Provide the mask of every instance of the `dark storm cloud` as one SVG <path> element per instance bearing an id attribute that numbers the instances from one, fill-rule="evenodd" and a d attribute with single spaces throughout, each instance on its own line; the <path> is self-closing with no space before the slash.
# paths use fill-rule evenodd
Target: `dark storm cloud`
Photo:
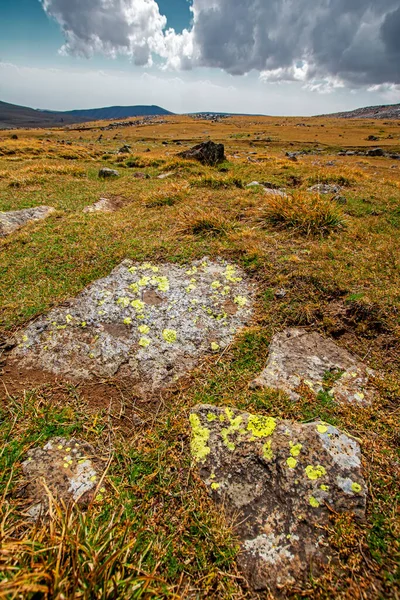
<path id="1" fill-rule="evenodd" d="M 261 72 L 265 79 L 280 80 L 300 79 L 315 81 L 326 79 L 341 81 L 354 86 L 375 85 L 383 83 L 400 83 L 400 0 L 192 0 L 193 22 L 192 30 L 179 35 L 172 31 L 165 32 L 166 20 L 159 12 L 156 0 L 41 0 L 46 12 L 60 23 L 66 38 L 65 51 L 90 55 L 97 51 L 110 54 L 126 53 L 139 64 L 145 64 L 153 52 L 159 55 L 170 65 L 188 68 L 198 66 L 220 68 L 234 75 L 241 75 L 254 70 Z"/>

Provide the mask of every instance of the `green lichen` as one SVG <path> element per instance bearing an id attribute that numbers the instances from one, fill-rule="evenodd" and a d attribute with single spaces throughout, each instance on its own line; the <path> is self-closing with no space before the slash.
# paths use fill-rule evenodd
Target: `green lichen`
<path id="1" fill-rule="evenodd" d="M 311 496 L 309 500 L 310 505 L 314 508 L 318 508 L 320 505 L 320 504 L 316 498 L 312 496 Z"/>
<path id="2" fill-rule="evenodd" d="M 289 468 L 294 469 L 297 465 L 297 460 L 295 458 L 291 457 L 289 457 L 286 462 Z"/>
<path id="3" fill-rule="evenodd" d="M 269 461 L 273 459 L 273 452 L 271 446 L 271 440 L 269 440 L 263 445 L 262 454 L 264 459 Z"/>
<path id="4" fill-rule="evenodd" d="M 258 416 L 254 415 L 250 415 L 248 419 L 247 430 L 252 433 L 252 439 L 260 438 L 265 437 L 269 437 L 274 431 L 276 427 L 276 420 L 271 417 Z"/>
<path id="5" fill-rule="evenodd" d="M 196 462 L 204 463 L 207 457 L 210 453 L 210 449 L 207 444 L 210 436 L 210 431 L 206 428 L 201 426 L 200 418 L 196 414 L 192 413 L 189 419 L 192 430 L 191 448 L 191 452 L 192 456 Z"/>
<path id="6" fill-rule="evenodd" d="M 323 466 L 319 465 L 315 466 L 310 465 L 305 468 L 305 470 L 307 475 L 310 480 L 316 480 L 325 475 L 326 475 L 326 470 Z"/>
<path id="7" fill-rule="evenodd" d="M 290 453 L 292 457 L 298 457 L 302 448 L 302 444 L 299 443 L 294 445 L 291 441 L 290 443 L 291 449 L 290 448 Z"/>

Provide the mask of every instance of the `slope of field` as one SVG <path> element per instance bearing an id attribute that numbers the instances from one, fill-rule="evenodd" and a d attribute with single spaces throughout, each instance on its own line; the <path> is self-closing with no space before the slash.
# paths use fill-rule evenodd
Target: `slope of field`
<path id="1" fill-rule="evenodd" d="M 44 220 L 27 226 L 0 240 L 0 517 L 1 521 L 0 594 L 3 598 L 176 599 L 248 600 L 253 597 L 235 563 L 239 550 L 233 522 L 225 519 L 223 509 L 214 503 L 191 461 L 189 412 L 197 403 L 228 407 L 306 424 L 319 419 L 340 429 L 360 443 L 364 478 L 368 488 L 366 519 L 361 521 L 328 507 L 330 521 L 324 531 L 333 550 L 333 559 L 321 573 L 307 572 L 304 579 L 281 591 L 280 598 L 379 600 L 399 597 L 399 515 L 400 281 L 400 161 L 391 158 L 400 152 L 400 130 L 396 122 L 290 118 L 232 117 L 219 122 L 170 115 L 157 121 L 110 131 L 95 123 L 92 130 L 51 129 L 18 131 L 18 140 L 9 132 L 0 133 L 0 212 L 44 205 L 57 209 Z M 117 375 L 85 382 L 9 366 L 12 335 L 55 307 L 64 306 L 84 288 L 109 273 L 126 258 L 142 263 L 185 265 L 207 257 L 239 264 L 256 295 L 253 318 L 227 348 L 206 354 L 195 370 L 155 396 L 134 393 L 131 382 Z M 353 354 L 377 374 L 372 384 L 376 397 L 371 406 L 338 405 L 328 393 L 313 394 L 305 384 L 295 402 L 276 390 L 250 388 L 250 383 L 264 370 L 272 337 L 289 326 L 320 333 Z M 106 472 L 97 496 L 86 510 L 54 504 L 51 522 L 33 523 L 23 514 L 24 492 L 22 464 L 29 449 L 46 444 L 54 436 L 76 437 L 93 445 Z M 182 158 L 177 154 L 208 138 L 225 145 L 226 162 L 213 168 Z M 97 202 L 106 197 L 117 207 L 114 213 L 83 213 L 84 208 Z M 365 156 L 378 135 L 386 156 Z M 103 166 L 118 171 L 118 177 L 102 180 L 97 174 Z M 326 195 L 309 189 L 322 184 L 336 189 Z M 279 189 L 276 195 L 264 192 L 264 187 Z M 273 599 L 266 591 L 260 598 Z"/>
<path id="2" fill-rule="evenodd" d="M 353 119 L 400 119 L 400 104 L 395 104 L 393 105 L 381 105 L 369 107 L 365 107 L 351 111 L 336 113 L 328 115 L 320 115 L 326 117 Z"/>
<path id="3" fill-rule="evenodd" d="M 128 118 L 140 116 L 171 115 L 172 113 L 158 106 L 146 106 L 142 105 L 134 106 L 120 106 L 92 109 L 65 111 L 57 111 L 37 110 L 26 107 L 0 102 L 0 129 L 11 128 L 46 127 L 57 126 L 95 120 Z"/>

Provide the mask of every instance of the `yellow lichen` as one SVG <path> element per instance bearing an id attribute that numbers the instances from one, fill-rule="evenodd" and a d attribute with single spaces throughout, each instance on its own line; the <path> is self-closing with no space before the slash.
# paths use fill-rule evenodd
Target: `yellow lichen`
<path id="1" fill-rule="evenodd" d="M 150 277 L 146 276 L 144 276 L 138 281 L 138 285 L 141 287 L 143 287 L 147 286 L 150 281 Z"/>
<path id="2" fill-rule="evenodd" d="M 329 490 L 329 486 L 323 484 L 323 485 L 320 486 L 320 489 L 323 491 L 327 492 Z"/>
<path id="3" fill-rule="evenodd" d="M 263 446 L 262 452 L 264 460 L 272 460 L 273 458 L 273 452 L 271 446 L 271 440 L 268 440 Z"/>
<path id="4" fill-rule="evenodd" d="M 358 484 L 359 483 L 353 482 L 351 486 L 352 491 L 355 493 L 360 493 L 362 491 L 362 487 Z"/>
<path id="5" fill-rule="evenodd" d="M 208 413 L 207 415 L 207 419 L 209 422 L 213 422 L 213 421 L 217 420 L 217 416 L 216 415 L 212 413 Z"/>
<path id="6" fill-rule="evenodd" d="M 210 431 L 206 428 L 201 426 L 200 418 L 196 414 L 192 413 L 189 419 L 192 430 L 191 449 L 191 453 L 196 462 L 204 463 L 206 459 L 210 452 L 210 449 L 207 444 L 208 440 L 210 436 Z"/>
<path id="7" fill-rule="evenodd" d="M 320 504 L 316 498 L 312 496 L 311 496 L 309 500 L 310 505 L 314 508 L 318 508 L 320 505 Z"/>
<path id="8" fill-rule="evenodd" d="M 294 457 L 300 456 L 299 455 L 302 448 L 302 444 L 299 443 L 294 445 L 290 442 L 291 447 L 290 452 L 291 456 Z"/>
<path id="9" fill-rule="evenodd" d="M 150 328 L 146 325 L 142 325 L 138 327 L 138 331 L 142 334 L 148 334 L 150 330 Z"/>
<path id="10" fill-rule="evenodd" d="M 271 417 L 258 416 L 254 415 L 250 415 L 248 419 L 247 430 L 252 433 L 253 439 L 257 438 L 268 437 L 273 433 L 276 427 L 276 420 Z"/>
<path id="11" fill-rule="evenodd" d="M 121 297 L 117 299 L 117 304 L 121 305 L 123 308 L 127 308 L 129 306 L 130 302 L 129 298 L 127 297 Z M 101 303 L 98 304 L 100 305 L 105 302 L 104 301 Z"/>
<path id="12" fill-rule="evenodd" d="M 213 482 L 211 485 L 211 489 L 216 490 L 220 487 L 220 484 L 216 482 Z"/>
<path id="13" fill-rule="evenodd" d="M 126 317 L 125 319 L 124 317 L 123 323 L 126 325 L 130 325 L 132 323 L 132 319 L 130 317 Z"/>
<path id="14" fill-rule="evenodd" d="M 291 457 L 289 457 L 286 462 L 289 468 L 293 469 L 295 468 L 297 464 L 297 460 L 295 458 Z"/>
<path id="15" fill-rule="evenodd" d="M 225 413 L 230 424 L 229 427 L 225 428 L 221 430 L 221 436 L 225 445 L 229 450 L 234 451 L 235 449 L 235 444 L 228 437 L 239 431 L 243 419 L 241 415 L 238 415 L 235 419 L 233 411 L 229 408 L 225 408 Z"/>
<path id="16" fill-rule="evenodd" d="M 321 434 L 323 434 L 327 432 L 328 431 L 328 427 L 326 425 L 320 424 L 321 425 L 317 425 L 317 431 Z"/>
<path id="17" fill-rule="evenodd" d="M 316 466 L 308 465 L 305 469 L 307 475 L 310 480 L 316 480 L 325 475 L 326 475 L 326 470 L 323 466 L 319 465 Z"/>
<path id="18" fill-rule="evenodd" d="M 220 348 L 219 344 L 215 342 L 212 342 L 211 345 L 211 349 L 214 351 L 218 351 Z"/>
<path id="19" fill-rule="evenodd" d="M 130 304 L 137 312 L 141 312 L 144 310 L 145 304 L 140 300 L 133 300 Z"/>
<path id="20" fill-rule="evenodd" d="M 177 339 L 177 333 L 175 330 L 169 329 L 164 329 L 162 334 L 164 339 L 167 343 L 174 343 Z"/>
<path id="21" fill-rule="evenodd" d="M 151 340 L 149 338 L 145 337 L 141 337 L 138 343 L 140 347 L 146 348 L 151 344 Z"/>
<path id="22" fill-rule="evenodd" d="M 238 296 L 234 298 L 234 302 L 241 308 L 243 308 L 247 303 L 248 302 L 246 298 L 242 296 Z"/>

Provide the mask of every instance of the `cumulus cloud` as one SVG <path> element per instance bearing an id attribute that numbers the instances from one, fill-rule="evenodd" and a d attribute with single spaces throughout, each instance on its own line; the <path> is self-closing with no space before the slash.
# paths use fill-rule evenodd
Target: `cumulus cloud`
<path id="1" fill-rule="evenodd" d="M 60 24 L 66 39 L 64 51 L 89 56 L 99 51 L 109 55 L 124 54 L 131 56 L 138 66 L 149 63 L 154 53 L 164 59 L 166 66 L 178 69 L 189 69 L 196 66 L 222 69 L 232 75 L 241 75 L 257 70 L 264 81 L 305 81 L 318 90 L 328 91 L 346 83 L 352 87 L 400 83 L 400 0 L 245 0 L 192 0 L 193 23 L 190 29 L 178 34 L 172 29 L 167 29 L 167 18 L 160 13 L 156 0 L 41 0 L 44 10 Z"/>

